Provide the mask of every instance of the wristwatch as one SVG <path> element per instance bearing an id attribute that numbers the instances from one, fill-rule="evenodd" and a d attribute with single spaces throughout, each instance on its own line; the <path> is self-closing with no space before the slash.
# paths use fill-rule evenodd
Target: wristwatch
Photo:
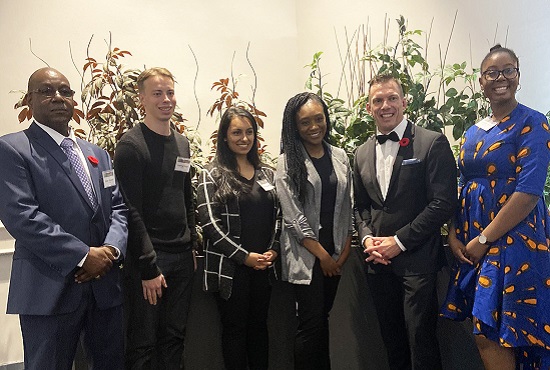
<path id="1" fill-rule="evenodd" d="M 478 239 L 479 243 L 483 245 L 485 245 L 489 242 L 488 241 L 485 235 L 481 234 L 479 234 Z"/>

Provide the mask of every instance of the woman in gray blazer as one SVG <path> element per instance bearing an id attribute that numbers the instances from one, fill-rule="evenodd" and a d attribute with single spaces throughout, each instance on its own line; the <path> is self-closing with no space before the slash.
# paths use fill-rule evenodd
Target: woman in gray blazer
<path id="1" fill-rule="evenodd" d="M 287 102 L 283 118 L 282 139 L 282 153 L 279 158 L 275 182 L 283 214 L 283 225 L 280 242 L 281 246 L 282 279 L 294 285 L 299 323 L 295 340 L 295 369 L 330 369 L 328 321 L 328 316 L 333 304 L 339 282 L 341 269 L 349 254 L 353 229 L 351 192 L 352 182 L 348 157 L 344 151 L 329 144 L 330 121 L 326 104 L 314 93 L 300 93 Z"/>

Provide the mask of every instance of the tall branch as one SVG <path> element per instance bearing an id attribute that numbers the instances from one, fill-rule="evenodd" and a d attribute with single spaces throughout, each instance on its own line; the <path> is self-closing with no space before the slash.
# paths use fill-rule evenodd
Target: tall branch
<path id="1" fill-rule="evenodd" d="M 248 42 L 245 56 L 249 66 L 251 68 L 254 78 L 254 86 L 252 89 L 252 97 L 251 99 L 253 108 L 256 109 L 255 101 L 255 97 L 257 89 L 257 83 L 258 77 L 257 79 L 257 74 L 253 66 L 249 57 L 250 42 Z"/>
<path id="2" fill-rule="evenodd" d="M 47 67 L 51 67 L 50 66 L 45 60 L 41 58 L 36 54 L 34 52 L 32 49 L 32 41 L 30 37 L 29 39 L 29 46 L 31 54 L 32 54 L 38 59 L 42 61 Z"/>
<path id="3" fill-rule="evenodd" d="M 198 130 L 200 125 L 202 116 L 200 103 L 198 98 L 197 91 L 197 82 L 199 71 L 199 67 L 198 60 L 195 53 L 189 44 L 188 46 L 193 56 L 195 63 L 196 69 L 194 78 L 193 83 L 193 93 L 198 109 L 198 119 L 196 127 L 195 131 L 196 130 Z"/>

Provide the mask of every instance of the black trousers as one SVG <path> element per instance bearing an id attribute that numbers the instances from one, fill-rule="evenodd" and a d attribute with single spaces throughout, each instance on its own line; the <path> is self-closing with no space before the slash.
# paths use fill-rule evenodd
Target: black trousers
<path id="1" fill-rule="evenodd" d="M 153 370 L 174 369 L 181 369 L 184 346 L 184 339 L 191 295 L 194 267 L 192 252 L 172 253 L 157 251 L 157 264 L 165 277 L 168 288 L 163 288 L 163 294 L 156 305 L 151 305 L 144 298 L 139 274 L 134 274 L 125 278 L 125 285 L 126 349 L 126 369 L 149 369 Z"/>
<path id="2" fill-rule="evenodd" d="M 303 285 L 293 284 L 297 306 L 298 326 L 295 341 L 295 364 L 294 366 L 296 370 L 315 370 L 330 369 L 329 334 L 328 322 L 329 314 L 332 308 L 339 284 L 340 276 L 330 277 L 325 277 L 320 266 L 320 262 L 317 258 L 313 270 L 312 280 L 310 285 Z"/>
<path id="3" fill-rule="evenodd" d="M 367 281 L 370 288 L 389 361 L 391 370 L 438 370 L 442 369 L 439 347 L 436 332 L 438 313 L 438 307 L 436 287 L 436 281 L 437 273 L 413 276 L 398 276 L 390 274 L 367 274 Z"/>
<path id="4" fill-rule="evenodd" d="M 271 287 L 268 280 L 268 270 L 258 271 L 244 265 L 236 267 L 232 288 L 230 299 L 226 300 L 216 295 L 222 326 L 222 351 L 226 370 L 259 370 L 268 368 L 268 351 L 269 347 L 268 338 L 267 320 L 271 291 Z"/>

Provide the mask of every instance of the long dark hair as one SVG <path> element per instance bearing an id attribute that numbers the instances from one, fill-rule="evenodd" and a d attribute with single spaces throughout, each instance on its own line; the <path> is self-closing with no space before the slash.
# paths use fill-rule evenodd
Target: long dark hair
<path id="1" fill-rule="evenodd" d="M 216 191 L 213 197 L 214 201 L 224 203 L 231 198 L 238 197 L 242 194 L 251 191 L 250 186 L 238 180 L 239 173 L 235 155 L 228 146 L 227 139 L 227 133 L 232 119 L 236 117 L 241 117 L 247 119 L 253 127 L 254 137 L 251 149 L 247 154 L 247 158 L 252 165 L 257 169 L 262 164 L 258 152 L 257 134 L 258 128 L 256 121 L 250 112 L 240 107 L 229 107 L 224 113 L 221 118 L 217 133 L 217 146 L 215 156 L 211 164 L 212 168 L 216 168 L 213 174 L 218 186 Z"/>
<path id="2" fill-rule="evenodd" d="M 301 139 L 299 135 L 296 120 L 296 116 L 301 107 L 309 101 L 313 101 L 319 103 L 323 108 L 327 127 L 324 139 L 327 143 L 331 143 L 329 135 L 331 127 L 328 108 L 324 102 L 318 95 L 308 92 L 304 92 L 296 95 L 289 100 L 286 105 L 283 116 L 281 139 L 281 153 L 285 154 L 286 165 L 294 190 L 298 195 L 302 202 L 305 198 L 305 192 L 307 181 L 307 173 Z"/>

